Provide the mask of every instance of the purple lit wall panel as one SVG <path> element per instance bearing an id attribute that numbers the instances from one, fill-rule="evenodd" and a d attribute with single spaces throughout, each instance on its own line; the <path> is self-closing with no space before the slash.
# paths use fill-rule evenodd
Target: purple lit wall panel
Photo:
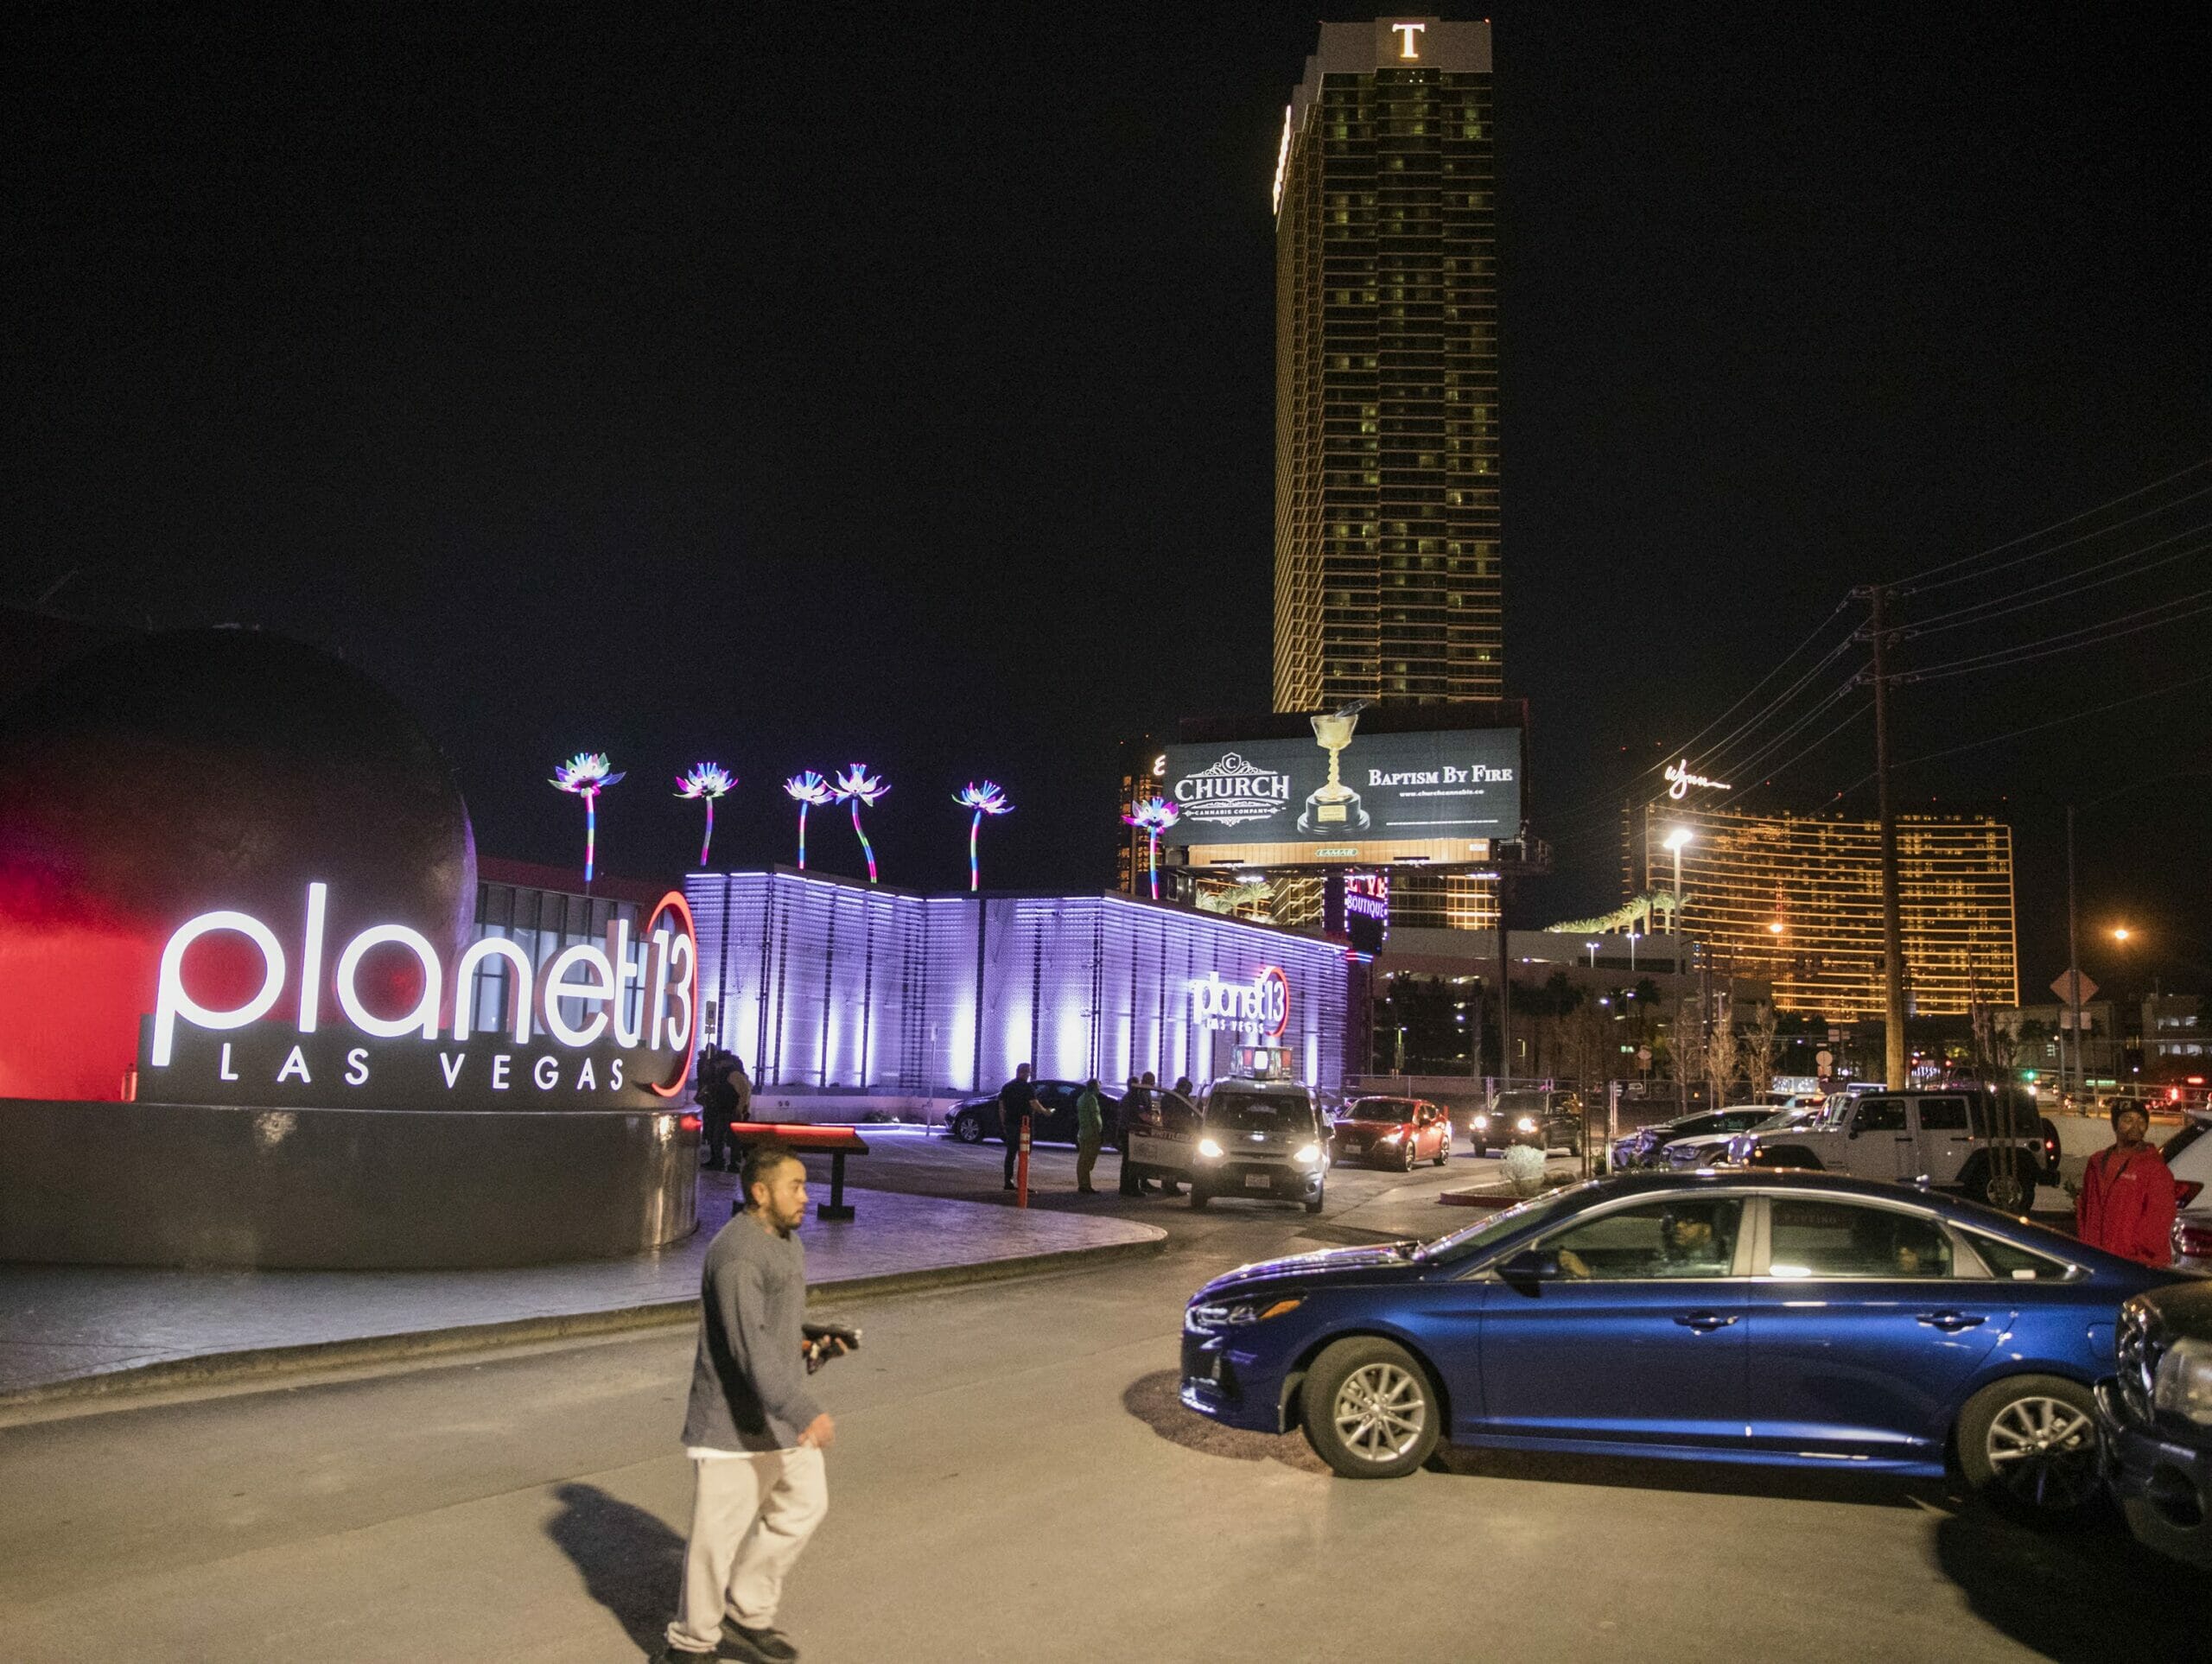
<path id="1" fill-rule="evenodd" d="M 1287 1037 L 1306 1080 L 1326 1090 L 1341 1084 L 1346 964 L 1340 949 L 1311 938 L 1128 898 L 923 897 L 786 871 L 692 875 L 685 881 L 700 938 L 703 994 L 713 1008 L 708 1034 L 743 1057 L 760 1084 L 941 1094 L 991 1087 L 1031 1060 L 1043 1077 L 1119 1082 L 1149 1069 L 1166 1083 L 1185 1072 L 1201 1083 L 1228 1070 L 1239 1034 L 1211 1030 L 1193 1019 L 1189 983 L 1211 973 L 1242 985 L 1271 965 L 1284 970 L 1291 988 Z"/>

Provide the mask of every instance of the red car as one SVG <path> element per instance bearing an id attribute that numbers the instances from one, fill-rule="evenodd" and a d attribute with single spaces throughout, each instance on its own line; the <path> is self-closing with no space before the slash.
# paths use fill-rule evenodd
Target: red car
<path id="1" fill-rule="evenodd" d="M 1403 1097 L 1367 1096 L 1354 1100 L 1333 1127 L 1332 1160 L 1338 1163 L 1357 1161 L 1410 1172 L 1423 1159 L 1442 1166 L 1451 1154 L 1452 1125 L 1445 1109 L 1426 1101 Z"/>

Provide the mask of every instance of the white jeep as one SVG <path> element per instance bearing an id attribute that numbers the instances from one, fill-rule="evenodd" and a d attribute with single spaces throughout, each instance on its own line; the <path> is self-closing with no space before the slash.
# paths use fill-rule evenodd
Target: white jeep
<path id="1" fill-rule="evenodd" d="M 1837 1172 L 1866 1179 L 1913 1184 L 1954 1191 L 2012 1213 L 2027 1210 L 2044 1172 L 2046 1153 L 2038 1117 L 2026 1099 L 1972 1087 L 1897 1092 L 1871 1090 L 1833 1100 L 1815 1121 L 1797 1127 L 1740 1134 L 1729 1144 L 1730 1164 Z"/>

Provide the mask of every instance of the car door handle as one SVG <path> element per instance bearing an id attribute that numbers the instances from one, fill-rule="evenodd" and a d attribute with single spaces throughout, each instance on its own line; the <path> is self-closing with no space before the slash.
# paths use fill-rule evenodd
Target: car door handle
<path id="1" fill-rule="evenodd" d="M 1738 1316 L 1702 1312 L 1677 1316 L 1675 1320 L 1676 1324 L 1701 1332 L 1708 1332 L 1733 1324 L 1738 1320 Z"/>
<path id="2" fill-rule="evenodd" d="M 1936 1328 L 1948 1333 L 1954 1333 L 1982 1324 L 1986 1320 L 1985 1316 L 1951 1311 L 1921 1313 L 1916 1319 L 1922 1325 Z"/>

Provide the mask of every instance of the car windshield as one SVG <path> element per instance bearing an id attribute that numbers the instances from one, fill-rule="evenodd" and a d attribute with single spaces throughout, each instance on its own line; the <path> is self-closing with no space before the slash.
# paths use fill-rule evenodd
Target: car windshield
<path id="1" fill-rule="evenodd" d="M 1798 1108 L 1788 1108 L 1773 1115 L 1760 1121 L 1750 1130 L 1761 1132 L 1788 1129 L 1799 1125 L 1812 1117 L 1814 1112 Z"/>
<path id="2" fill-rule="evenodd" d="M 1356 1120 L 1398 1122 L 1412 1120 L 1414 1111 L 1413 1102 L 1405 1100 L 1382 1098 L 1370 1098 L 1355 1102 L 1350 1111 L 1351 1117 Z"/>
<path id="3" fill-rule="evenodd" d="M 1313 1128 L 1314 1113 L 1305 1096 L 1284 1095 L 1265 1096 L 1255 1093 L 1217 1091 L 1208 1101 L 1204 1115 L 1207 1126 L 1228 1131 L 1295 1133 Z"/>
<path id="4" fill-rule="evenodd" d="M 1521 1090 L 1503 1092 L 1497 1095 L 1493 1113 L 1506 1116 L 1544 1115 L 1551 1108 L 1550 1095 L 1542 1091 Z"/>
<path id="5" fill-rule="evenodd" d="M 1579 1186 L 1551 1192 L 1521 1204 L 1473 1225 L 1424 1243 L 1413 1256 L 1426 1261 L 1447 1261 L 1466 1258 L 1558 1213 L 1586 1186 Z"/>

